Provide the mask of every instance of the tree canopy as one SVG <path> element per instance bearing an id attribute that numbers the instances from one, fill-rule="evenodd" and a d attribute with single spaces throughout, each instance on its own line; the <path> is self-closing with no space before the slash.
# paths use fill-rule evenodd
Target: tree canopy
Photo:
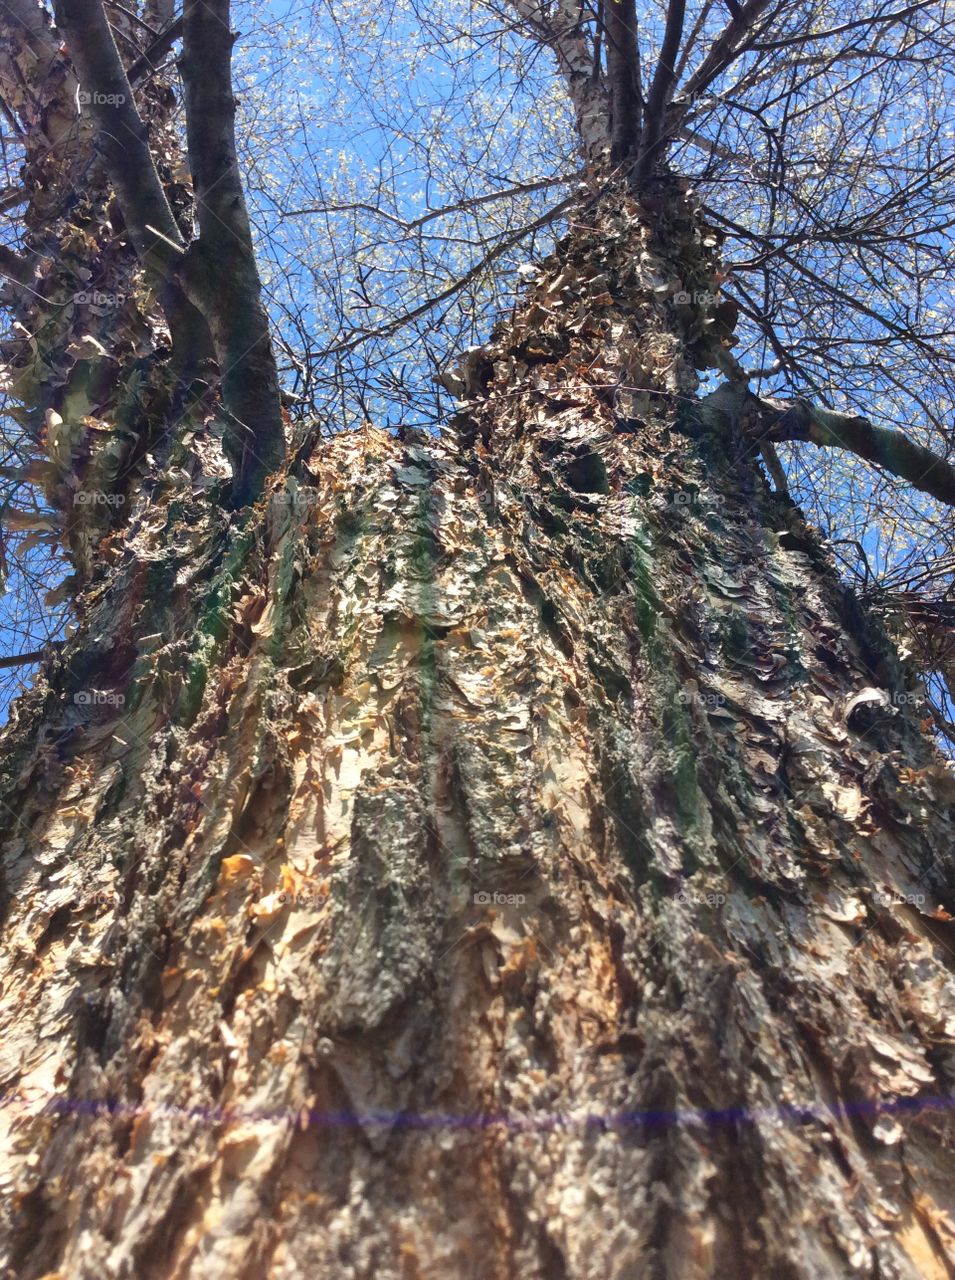
<path id="1" fill-rule="evenodd" d="M 455 408 L 455 361 L 486 337 L 521 289 L 522 271 L 552 246 L 584 199 L 612 183 L 644 182 L 663 167 L 684 177 L 695 194 L 722 259 L 718 323 L 727 331 L 727 361 L 703 374 L 705 388 L 744 374 L 759 406 L 763 455 L 773 475 L 827 532 L 847 577 L 878 605 L 924 666 L 939 730 L 950 730 L 954 541 L 947 472 L 917 450 L 953 458 L 951 236 L 953 213 L 952 29 L 946 4 L 573 3 L 569 0 L 368 4 L 250 0 L 232 7 L 238 150 L 226 188 L 244 184 L 250 217 L 225 237 L 258 270 L 291 420 L 334 432 L 365 421 L 441 428 Z M 115 234 L 144 253 L 170 260 L 186 246 L 167 204 L 172 181 L 197 205 L 196 229 L 213 256 L 225 206 L 203 197 L 223 176 L 201 173 L 211 130 L 228 127 L 213 108 L 224 99 L 229 54 L 224 48 L 191 79 L 182 23 L 201 22 L 198 8 L 150 5 L 135 19 L 125 5 L 54 5 L 82 84 L 105 72 L 79 50 L 110 27 L 133 90 L 131 102 L 78 105 L 47 142 L 61 160 L 80 154 L 91 111 L 125 224 Z M 69 590 L 56 592 L 61 521 L 29 477 L 38 455 L 37 431 L 10 407 L 4 430 L 7 655 L 32 653 L 67 621 Z M 4 250 L 9 295 L 36 288 L 41 172 L 28 173 L 30 109 L 48 90 L 39 79 L 22 95 L 23 69 L 4 77 Z M 168 80 L 176 95 L 161 110 L 189 160 L 180 173 L 159 172 L 145 149 L 101 144 L 110 111 L 157 112 L 148 95 Z M 49 24 L 32 0 L 9 0 L 3 20 L 8 55 L 25 17 L 45 41 Z M 202 254 L 192 251 L 185 291 L 194 305 L 204 289 L 227 317 L 236 303 L 201 279 Z M 108 289 L 91 302 L 96 340 L 108 347 L 120 319 Z M 267 376 L 254 369 L 232 409 L 253 384 L 274 400 Z M 797 403 L 838 417 L 800 416 Z M 679 299 L 684 281 L 660 282 Z M 188 296 L 180 308 L 187 331 L 192 311 Z M 186 138 L 192 92 L 194 135 Z M 230 339 L 218 334 L 221 364 Z"/>

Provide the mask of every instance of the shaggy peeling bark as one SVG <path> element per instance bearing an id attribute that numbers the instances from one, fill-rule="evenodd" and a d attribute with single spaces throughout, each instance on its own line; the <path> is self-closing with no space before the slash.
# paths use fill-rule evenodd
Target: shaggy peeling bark
<path id="1" fill-rule="evenodd" d="M 743 433 L 694 399 L 708 317 L 674 303 L 666 282 L 698 295 L 713 275 L 692 211 L 665 190 L 653 210 L 621 196 L 585 213 L 516 316 L 462 371 L 469 398 L 444 440 L 368 430 L 315 445 L 257 508 L 229 515 L 196 495 L 196 475 L 171 478 L 136 506 L 86 593 L 82 629 L 15 713 L 4 780 L 3 1081 L 3 1262 L 19 1277 L 522 1277 L 947 1277 L 955 1263 L 955 1210 L 951 1182 L 955 1017 L 951 940 L 955 787 L 912 714 L 910 690 L 884 637 L 859 611 L 796 509 L 768 492 Z"/>

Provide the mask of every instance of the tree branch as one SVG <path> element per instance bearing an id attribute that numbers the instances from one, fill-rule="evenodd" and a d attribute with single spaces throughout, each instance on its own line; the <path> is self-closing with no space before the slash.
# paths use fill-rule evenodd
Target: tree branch
<path id="1" fill-rule="evenodd" d="M 62 76 L 49 74 L 55 67 L 63 71 L 59 38 L 53 27 L 49 14 L 33 0 L 0 0 L 0 111 L 20 141 L 26 142 L 28 135 L 33 146 L 39 151 L 42 137 L 51 148 L 76 137 L 76 85 L 72 70 L 67 68 Z M 4 195 L 3 210 L 7 209 L 32 198 L 27 192 L 21 200 L 9 189 Z M 57 84 L 51 95 L 56 101 L 56 109 L 49 110 L 52 103 L 49 86 L 51 79 Z"/>
<path id="2" fill-rule="evenodd" d="M 182 36 L 183 21 L 181 17 L 171 22 L 165 29 L 161 31 L 137 59 L 130 66 L 127 74 L 130 82 L 134 84 L 146 74 L 155 69 L 157 62 L 169 52 L 176 41 Z"/>
<path id="3" fill-rule="evenodd" d="M 10 187 L 0 192 L 0 213 L 8 211 L 28 202 L 32 196 L 26 187 Z"/>
<path id="4" fill-rule="evenodd" d="M 742 51 L 740 43 L 762 14 L 769 6 L 772 0 L 750 0 L 738 9 L 727 26 L 714 42 L 704 60 L 683 87 L 680 97 L 688 105 L 708 87 Z"/>
<path id="5" fill-rule="evenodd" d="M 564 212 L 579 203 L 577 194 L 568 197 L 539 217 L 501 240 L 476 264 L 463 275 L 434 296 L 427 299 L 415 307 L 375 329 L 367 331 L 323 349 L 319 354 L 324 357 L 355 349 L 368 340 L 389 335 L 455 295 L 481 276 L 493 263 L 522 240 L 551 223 Z"/>
<path id="6" fill-rule="evenodd" d="M 183 278 L 185 290 L 209 320 L 222 378 L 222 399 L 234 427 L 225 437 L 236 478 L 236 499 L 242 503 L 256 497 L 266 476 L 281 462 L 284 446 L 278 377 L 256 263 L 235 145 L 235 106 L 231 78 L 231 53 L 234 39 L 229 26 L 229 0 L 186 0 L 183 19 L 184 52 L 180 63 L 185 91 L 188 153 L 198 210 L 199 240 L 191 246 Z"/>
<path id="7" fill-rule="evenodd" d="M 652 169 L 663 133 L 664 115 L 676 78 L 675 66 L 684 24 L 685 8 L 684 0 L 669 0 L 664 36 L 658 61 L 647 99 L 644 128 L 635 176 L 639 179 L 647 176 Z"/>
<path id="8" fill-rule="evenodd" d="M 172 334 L 173 356 L 170 369 L 178 384 L 177 397 L 189 387 L 201 362 L 214 354 L 210 327 L 202 313 L 185 294 L 178 276 L 186 261 L 186 245 L 165 194 L 153 160 L 146 127 L 138 111 L 101 0 L 53 0 L 58 29 L 66 38 L 71 60 L 79 78 L 77 106 L 94 124 L 97 146 L 118 199 L 129 240 L 153 285 Z"/>
<path id="9" fill-rule="evenodd" d="M 26 256 L 19 254 L 5 246 L 0 245 L 0 274 L 20 284 L 27 285 L 32 281 L 34 275 L 37 258 L 33 255 Z"/>
<path id="10" fill-rule="evenodd" d="M 147 0 L 145 8 L 145 16 L 148 21 L 160 29 L 168 25 L 173 19 L 175 11 L 175 0 Z"/>
<path id="11" fill-rule="evenodd" d="M 57 53 L 57 42 L 52 32 L 48 14 L 35 0 L 0 0 L 0 21 L 14 33 L 19 41 L 28 47 L 36 58 L 51 59 Z"/>
<path id="12" fill-rule="evenodd" d="M 802 398 L 789 402 L 766 398 L 752 397 L 747 407 L 755 411 L 756 429 L 760 437 L 774 442 L 808 441 L 819 446 L 845 449 L 891 473 L 944 503 L 955 506 L 955 466 L 898 431 L 874 426 L 868 419 L 818 408 Z"/>
<path id="13" fill-rule="evenodd" d="M 636 38 L 636 17 L 634 0 L 606 0 L 604 11 L 606 39 L 607 74 L 611 100 L 611 164 L 615 167 L 633 160 L 638 146 L 641 117 L 641 106 L 637 86 L 638 56 Z"/>
<path id="14" fill-rule="evenodd" d="M 871 32 L 872 28 L 894 24 L 932 7 L 936 0 L 920 0 L 901 9 L 887 14 L 865 16 L 830 28 L 815 28 L 775 40 L 761 41 L 750 47 L 761 52 L 790 48 L 808 43 L 830 40 L 835 36 L 862 29 Z M 840 56 L 845 56 L 845 49 Z"/>
<path id="15" fill-rule="evenodd" d="M 406 220 L 376 205 L 365 202 L 352 202 L 337 204 L 322 203 L 289 209 L 276 205 L 279 215 L 285 219 L 318 213 L 364 212 L 379 218 L 401 229 L 404 233 L 409 234 L 420 229 L 430 222 L 456 212 L 466 212 L 493 202 L 506 199 L 518 194 L 529 193 L 582 180 L 586 176 L 584 171 L 580 170 L 576 172 L 518 184 L 508 188 L 493 191 L 477 196 L 463 198 L 450 204 L 430 209 L 415 219 Z"/>
<path id="16" fill-rule="evenodd" d="M 598 166 L 603 163 L 610 148 L 609 117 L 609 95 L 602 74 L 595 75 L 594 49 L 584 32 L 578 0 L 555 0 L 555 4 L 546 9 L 543 0 L 510 0 L 519 17 L 542 43 L 551 49 L 555 56 L 573 106 L 586 161 Z"/>
<path id="17" fill-rule="evenodd" d="M 0 656 L 0 669 L 6 669 L 14 667 L 33 663 L 41 661 L 47 654 L 46 650 L 41 649 L 16 655 L 8 655 Z"/>

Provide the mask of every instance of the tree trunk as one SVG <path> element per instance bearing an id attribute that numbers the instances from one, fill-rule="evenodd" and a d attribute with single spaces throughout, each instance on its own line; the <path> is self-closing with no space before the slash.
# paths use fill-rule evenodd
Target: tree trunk
<path id="1" fill-rule="evenodd" d="M 825 549 L 788 500 L 771 493 L 733 419 L 697 397 L 697 373 L 712 343 L 712 250 L 686 199 L 666 186 L 642 204 L 624 195 L 585 209 L 510 321 L 464 368 L 467 402 L 444 438 L 366 430 L 303 450 L 259 507 L 228 513 L 174 475 L 134 502 L 127 525 L 105 541 L 77 635 L 14 713 L 3 788 L 5 897 L 2 974 L 3 1260 L 17 1280 L 179 1277 L 541 1278 L 949 1277 L 955 1268 L 951 1109 L 955 1039 L 952 779 L 919 726 L 897 656 L 840 585 Z"/>

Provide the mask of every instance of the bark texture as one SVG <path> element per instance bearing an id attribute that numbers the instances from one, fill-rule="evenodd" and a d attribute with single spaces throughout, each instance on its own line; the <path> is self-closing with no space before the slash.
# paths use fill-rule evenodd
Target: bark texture
<path id="1" fill-rule="evenodd" d="M 369 430 L 304 449 L 259 507 L 231 515 L 207 501 L 199 455 L 150 490 L 102 546 L 78 634 L 14 714 L 3 781 L 5 923 L 0 977 L 2 1260 L 18 1280 L 219 1277 L 490 1278 L 948 1277 L 955 1266 L 952 1114 L 955 1032 L 952 779 L 920 728 L 897 656 L 842 588 L 824 549 L 790 503 L 771 495 L 732 416 L 701 409 L 695 386 L 714 340 L 706 311 L 677 299 L 712 289 L 712 250 L 683 195 L 668 186 L 641 202 L 620 195 L 584 212 L 509 324 L 461 370 L 467 399 L 443 440 Z"/>

